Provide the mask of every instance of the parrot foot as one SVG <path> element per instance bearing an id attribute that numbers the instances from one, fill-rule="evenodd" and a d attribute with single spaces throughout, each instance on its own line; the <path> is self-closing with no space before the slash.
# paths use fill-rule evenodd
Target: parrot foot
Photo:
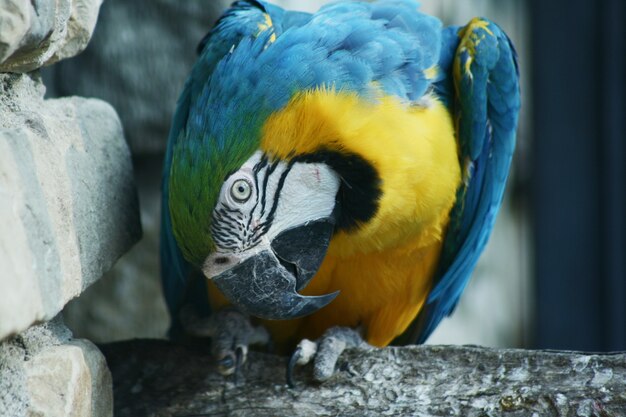
<path id="1" fill-rule="evenodd" d="M 334 374 L 337 361 L 342 352 L 347 348 L 356 347 L 372 347 L 364 341 L 359 331 L 351 328 L 343 327 L 332 327 L 325 332 L 323 336 L 315 341 L 304 339 L 297 346 L 289 361 L 287 368 L 287 385 L 292 388 L 295 386 L 293 376 L 296 365 L 306 365 L 314 358 L 314 379 L 320 382 L 328 380 Z"/>
<path id="2" fill-rule="evenodd" d="M 248 316 L 233 307 L 226 307 L 212 314 L 207 318 L 201 319 L 193 316 L 187 311 L 181 312 L 181 321 L 186 331 L 194 337 L 211 337 L 211 352 L 216 361 L 218 372 L 224 376 L 235 375 L 235 382 L 237 381 L 242 365 L 246 362 L 249 345 L 267 345 L 270 341 L 270 336 L 266 329 L 261 326 L 252 326 Z"/>

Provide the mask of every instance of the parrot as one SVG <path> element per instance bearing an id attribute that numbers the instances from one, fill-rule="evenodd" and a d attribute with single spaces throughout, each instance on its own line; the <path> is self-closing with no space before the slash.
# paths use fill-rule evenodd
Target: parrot
<path id="1" fill-rule="evenodd" d="M 415 0 L 341 1 L 327 4 L 314 13 L 287 10 L 260 0 L 240 0 L 232 4 L 198 45 L 198 57 L 183 88 L 171 124 L 163 167 L 160 245 L 162 288 L 172 319 L 171 335 L 187 331 L 212 337 L 222 374 L 233 374 L 245 360 L 249 344 L 270 342 L 280 352 L 292 352 L 286 377 L 291 385 L 293 368 L 313 361 L 315 377 L 322 382 L 333 374 L 338 357 L 346 347 L 424 343 L 439 323 L 453 312 L 487 242 L 500 207 L 514 151 L 520 104 L 519 71 L 515 47 L 501 28 L 487 18 L 474 18 L 465 26 L 444 26 L 438 18 L 423 13 Z"/>

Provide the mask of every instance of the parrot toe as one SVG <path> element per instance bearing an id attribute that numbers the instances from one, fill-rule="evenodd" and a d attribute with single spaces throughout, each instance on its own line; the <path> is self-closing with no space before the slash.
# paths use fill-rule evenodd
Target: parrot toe
<path id="1" fill-rule="evenodd" d="M 248 346 L 253 345 L 267 345 L 270 341 L 269 333 L 261 326 L 253 326 L 247 315 L 232 307 L 226 307 L 212 314 L 208 318 L 202 319 L 190 316 L 188 312 L 181 313 L 181 321 L 187 333 L 195 337 L 211 337 L 211 353 L 216 362 L 216 366 L 219 373 L 225 376 L 235 375 L 235 383 L 239 378 L 240 371 L 247 358 Z"/>
<path id="2" fill-rule="evenodd" d="M 358 347 L 372 347 L 364 341 L 359 331 L 348 327 L 332 327 L 326 331 L 322 337 L 315 341 L 304 339 L 297 346 L 289 361 L 287 368 L 287 385 L 292 388 L 295 386 L 293 375 L 296 365 L 305 365 L 313 360 L 314 364 L 314 379 L 320 382 L 328 380 L 334 374 L 337 361 L 342 352 L 347 348 Z"/>

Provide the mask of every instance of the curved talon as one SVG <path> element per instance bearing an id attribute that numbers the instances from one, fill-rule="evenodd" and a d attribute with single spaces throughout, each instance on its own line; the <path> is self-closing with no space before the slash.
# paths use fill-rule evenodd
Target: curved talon
<path id="1" fill-rule="evenodd" d="M 295 388 L 295 385 L 293 377 L 295 366 L 302 357 L 302 349 L 299 345 L 289 359 L 286 371 L 286 376 L 287 384 L 291 389 Z"/>
<path id="2" fill-rule="evenodd" d="M 235 351 L 235 361 L 234 382 L 237 386 L 242 366 L 245 361 L 245 354 L 244 350 L 245 349 L 240 346 L 238 346 Z"/>
<path id="3" fill-rule="evenodd" d="M 239 346 L 238 346 L 235 351 L 236 359 L 236 367 L 239 368 L 245 361 L 245 352 L 243 347 Z"/>

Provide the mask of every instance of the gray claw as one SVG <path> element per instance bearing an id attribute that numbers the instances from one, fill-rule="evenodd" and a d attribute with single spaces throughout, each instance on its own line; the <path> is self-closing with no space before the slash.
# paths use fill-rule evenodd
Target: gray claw
<path id="1" fill-rule="evenodd" d="M 255 327 L 250 322 L 248 316 L 232 307 L 227 307 L 211 314 L 207 319 L 200 319 L 194 316 L 188 311 L 184 311 L 181 320 L 186 331 L 194 336 L 211 337 L 211 352 L 216 361 L 217 369 L 219 373 L 225 376 L 235 374 L 235 383 L 240 373 L 242 366 L 246 361 L 247 357 L 248 346 L 255 344 L 267 344 L 270 338 L 268 332 L 261 326 Z"/>
<path id="2" fill-rule="evenodd" d="M 327 330 L 322 337 L 315 342 L 304 339 L 300 342 L 290 359 L 287 368 L 287 384 L 292 388 L 295 386 L 293 376 L 294 370 L 296 365 L 305 365 L 314 359 L 314 377 L 317 381 L 322 382 L 330 378 L 335 372 L 336 364 L 340 355 L 346 348 L 353 347 L 369 347 L 357 330 L 345 327 L 334 327 Z"/>
<path id="3" fill-rule="evenodd" d="M 346 341 L 341 338 L 331 336 L 329 337 L 324 337 L 320 343 L 318 354 L 316 356 L 314 366 L 314 378 L 318 381 L 322 382 L 327 380 L 334 374 L 337 361 L 342 352 L 346 349 L 347 345 Z"/>
<path id="4" fill-rule="evenodd" d="M 234 382 L 236 386 L 241 378 L 241 372 L 242 366 L 245 361 L 247 356 L 246 351 L 247 349 L 239 345 L 235 350 L 235 358 L 236 356 L 234 371 Z"/>
<path id="5" fill-rule="evenodd" d="M 286 378 L 287 384 L 289 388 L 295 388 L 295 384 L 294 382 L 293 375 L 296 364 L 299 360 L 301 356 L 302 349 L 298 346 L 289 359 L 286 371 Z"/>

